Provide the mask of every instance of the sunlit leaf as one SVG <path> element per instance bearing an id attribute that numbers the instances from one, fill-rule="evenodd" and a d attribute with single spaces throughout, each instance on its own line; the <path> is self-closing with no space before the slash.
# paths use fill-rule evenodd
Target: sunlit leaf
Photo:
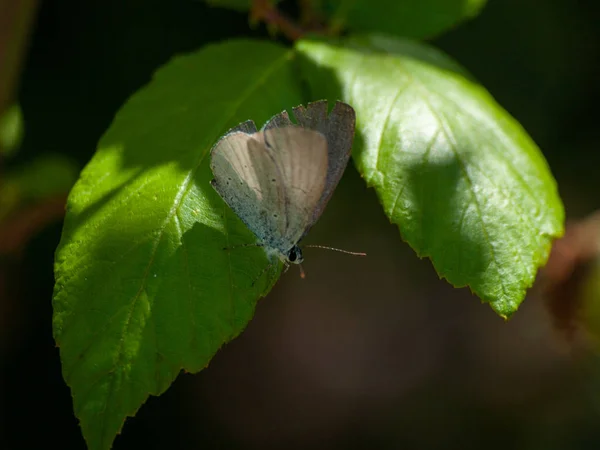
<path id="1" fill-rule="evenodd" d="M 273 44 L 249 41 L 233 41 L 206 47 L 196 53 L 175 58 L 158 71 L 150 84 L 132 96 L 117 114 L 69 197 L 63 235 L 56 255 L 53 332 L 60 348 L 64 377 L 72 391 L 75 411 L 90 449 L 108 449 L 127 416 L 132 416 L 150 395 L 163 393 L 182 369 L 195 373 L 205 367 L 218 349 L 241 332 L 253 315 L 256 301 L 270 289 L 277 267 L 257 279 L 268 263 L 263 249 L 252 247 L 233 249 L 238 244 L 255 242 L 255 238 L 210 186 L 209 150 L 225 131 L 245 120 L 254 119 L 259 126 L 273 115 L 302 102 L 292 62 L 293 51 Z"/>
<path id="2" fill-rule="evenodd" d="M 358 134 L 355 140 L 354 161 L 367 183 L 375 188 L 386 214 L 400 229 L 402 236 L 421 257 L 430 257 L 438 273 L 455 286 L 468 286 L 502 316 L 510 316 L 518 307 L 535 278 L 538 268 L 546 262 L 553 238 L 562 235 L 564 214 L 555 182 L 539 149 L 518 123 L 494 101 L 490 94 L 441 52 L 421 44 L 375 36 L 350 39 L 336 44 L 305 40 L 298 43 L 297 48 L 303 59 L 303 71 L 315 97 L 341 98 L 356 109 Z"/>

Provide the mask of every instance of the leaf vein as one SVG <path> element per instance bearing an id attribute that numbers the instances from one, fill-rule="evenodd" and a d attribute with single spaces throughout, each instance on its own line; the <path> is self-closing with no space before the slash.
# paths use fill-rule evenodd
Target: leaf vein
<path id="1" fill-rule="evenodd" d="M 420 81 L 417 85 L 423 94 L 421 97 L 431 113 L 438 123 L 442 132 L 448 140 L 449 146 L 454 154 L 465 179 L 469 185 L 473 202 L 477 210 L 484 236 L 490 250 L 490 255 L 499 274 L 501 267 L 497 259 L 495 246 L 492 244 L 485 220 L 484 220 L 479 200 L 475 191 L 473 182 L 466 168 L 459 151 L 457 150 L 458 145 L 454 137 L 452 130 L 446 128 L 447 120 L 438 114 L 437 110 L 433 106 L 429 99 L 429 93 L 426 87 Z M 509 298 L 506 287 L 503 277 L 499 277 L 500 281 L 499 283 L 505 300 Z M 417 79 L 413 76 L 415 80 Z"/>
<path id="2" fill-rule="evenodd" d="M 381 171 L 379 167 L 381 150 L 383 139 L 390 122 L 390 117 L 393 110 L 396 104 L 402 93 L 406 91 L 411 84 L 410 80 L 403 85 L 399 86 L 391 101 L 386 114 L 385 118 L 379 137 L 377 147 L 378 151 L 377 152 L 375 164 L 375 171 L 381 174 Z"/>

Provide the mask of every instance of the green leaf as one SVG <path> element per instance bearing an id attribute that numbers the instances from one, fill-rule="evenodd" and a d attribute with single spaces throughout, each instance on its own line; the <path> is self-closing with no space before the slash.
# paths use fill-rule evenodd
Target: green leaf
<path id="1" fill-rule="evenodd" d="M 475 82 L 439 51 L 425 45 L 375 36 L 351 39 L 337 44 L 304 40 L 297 43 L 297 49 L 303 57 L 302 67 L 315 97 L 341 98 L 352 105 L 357 113 L 357 133 L 354 146 L 354 161 L 369 186 L 374 187 L 388 217 L 399 226 L 402 236 L 421 257 L 430 257 L 439 275 L 458 287 L 467 285 L 499 314 L 508 317 L 517 309 L 534 280 L 538 268 L 546 262 L 552 240 L 563 233 L 564 213 L 555 182 L 539 149 L 516 121 L 494 101 L 488 92 Z"/>
<path id="2" fill-rule="evenodd" d="M 430 38 L 446 31 L 464 20 L 473 18 L 478 14 L 485 4 L 487 0 L 397 0 L 393 1 L 385 0 L 322 0 L 323 8 L 331 16 L 334 27 L 344 26 L 356 31 L 387 33 L 403 37 L 420 38 Z"/>
<path id="3" fill-rule="evenodd" d="M 217 7 L 221 7 L 233 10 L 242 12 L 251 10 L 252 4 L 252 0 L 205 0 L 205 2 L 211 6 Z M 274 4 L 278 3 L 281 0 L 270 0 L 269 3 Z"/>
<path id="4" fill-rule="evenodd" d="M 212 6 L 221 7 L 238 11 L 247 11 L 251 9 L 252 0 L 205 0 L 208 5 Z"/>
<path id="5" fill-rule="evenodd" d="M 20 107 L 18 104 L 14 104 L 5 111 L 0 117 L 0 152 L 6 157 L 12 156 L 19 148 L 23 139 L 24 129 L 23 115 Z"/>
<path id="6" fill-rule="evenodd" d="M 193 54 L 175 58 L 157 72 L 150 84 L 128 99 L 99 143 L 96 153 L 69 196 L 63 235 L 55 258 L 54 335 L 60 348 L 64 378 L 72 391 L 75 411 L 90 449 L 108 449 L 127 416 L 133 416 L 150 394 L 158 395 L 166 390 L 182 368 L 193 373 L 205 368 L 216 351 L 225 343 L 237 336 L 251 319 L 257 299 L 268 292 L 280 268 L 273 268 L 259 277 L 268 264 L 264 251 L 257 247 L 231 248 L 257 240 L 210 186 L 209 150 L 218 138 L 230 128 L 247 119 L 254 119 L 259 126 L 274 114 L 302 102 L 292 61 L 293 51 L 267 42 L 234 41 L 209 46 Z"/>

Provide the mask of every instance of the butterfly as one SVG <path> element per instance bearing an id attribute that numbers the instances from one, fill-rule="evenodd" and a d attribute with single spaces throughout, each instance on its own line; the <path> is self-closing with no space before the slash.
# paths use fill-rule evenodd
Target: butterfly
<path id="1" fill-rule="evenodd" d="M 355 111 L 348 104 L 337 101 L 331 113 L 327 114 L 328 102 L 324 100 L 292 108 L 297 124 L 292 123 L 286 111 L 272 117 L 259 132 L 253 121 L 246 121 L 226 133 L 211 149 L 211 167 L 214 177 L 211 184 L 220 196 L 255 235 L 259 242 L 252 244 L 264 247 L 271 262 L 277 258 L 286 265 L 303 263 L 303 254 L 298 244 L 320 217 L 347 165 L 351 152 L 355 126 Z"/>

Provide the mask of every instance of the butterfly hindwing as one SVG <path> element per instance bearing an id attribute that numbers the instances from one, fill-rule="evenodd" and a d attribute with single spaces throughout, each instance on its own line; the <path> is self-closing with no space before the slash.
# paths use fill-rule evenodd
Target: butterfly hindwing
<path id="1" fill-rule="evenodd" d="M 255 133 L 251 135 L 241 132 L 234 132 L 221 139 L 211 151 L 211 167 L 214 177 L 212 184 L 219 194 L 238 216 L 258 238 L 264 244 L 272 247 L 280 245 L 283 239 L 282 233 L 284 228 L 279 207 L 283 200 L 283 194 L 280 184 L 271 181 L 274 177 L 265 177 L 264 174 L 273 174 L 278 170 L 273 159 L 267 154 L 262 133 Z"/>

